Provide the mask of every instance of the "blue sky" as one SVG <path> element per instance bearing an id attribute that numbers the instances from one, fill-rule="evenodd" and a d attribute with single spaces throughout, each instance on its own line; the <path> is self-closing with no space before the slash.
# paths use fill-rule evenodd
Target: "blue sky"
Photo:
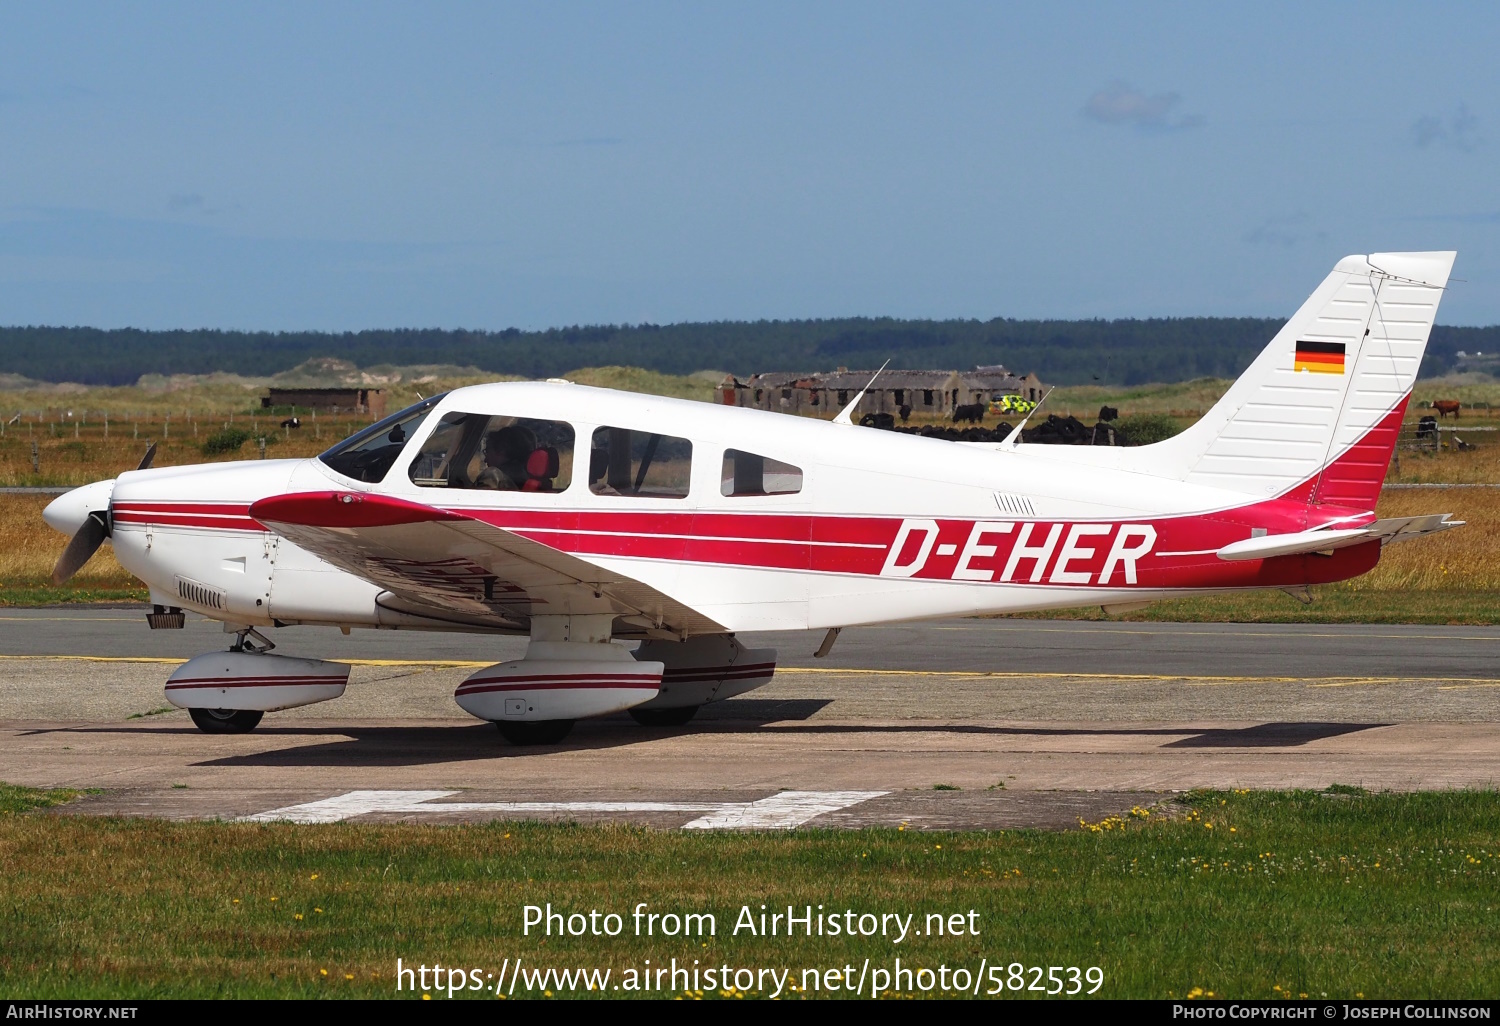
<path id="1" fill-rule="evenodd" d="M 1289 314 L 1344 253 L 1453 247 L 1460 256 L 1439 320 L 1454 325 L 1500 323 L 1500 4 L 1314 4 L 637 4 L 6 4 L 0 7 L 0 324 L 336 330 L 400 326 L 535 328 L 561 324 L 863 315 L 975 318 Z"/>

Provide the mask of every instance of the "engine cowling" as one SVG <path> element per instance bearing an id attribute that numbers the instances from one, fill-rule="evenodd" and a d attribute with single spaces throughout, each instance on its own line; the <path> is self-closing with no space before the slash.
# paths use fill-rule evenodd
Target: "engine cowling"
<path id="1" fill-rule="evenodd" d="M 348 664 L 245 651 L 230 651 L 200 655 L 188 661 L 171 674 L 165 688 L 166 701 L 179 708 L 195 708 L 270 711 L 298 707 L 341 697 L 346 687 L 351 668 Z"/>

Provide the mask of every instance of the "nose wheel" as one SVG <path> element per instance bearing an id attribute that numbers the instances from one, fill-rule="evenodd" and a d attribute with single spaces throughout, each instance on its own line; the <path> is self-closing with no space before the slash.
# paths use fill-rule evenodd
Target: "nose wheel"
<path id="1" fill-rule="evenodd" d="M 213 734 L 231 734 L 246 733 L 254 729 L 262 719 L 263 712 L 258 710 L 234 710 L 195 708 L 189 708 L 189 713 L 196 726 L 202 731 Z"/>

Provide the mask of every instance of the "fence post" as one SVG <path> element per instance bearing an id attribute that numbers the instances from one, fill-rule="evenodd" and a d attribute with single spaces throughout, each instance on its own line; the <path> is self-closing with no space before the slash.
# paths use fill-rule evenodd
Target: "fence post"
<path id="1" fill-rule="evenodd" d="M 266 439 L 263 437 L 258 438 L 259 450 L 259 458 L 263 460 L 266 458 Z"/>
<path id="2" fill-rule="evenodd" d="M 33 467 L 33 471 L 34 475 L 39 475 L 39 451 L 38 444 L 33 437 L 31 445 L 31 456 Z"/>

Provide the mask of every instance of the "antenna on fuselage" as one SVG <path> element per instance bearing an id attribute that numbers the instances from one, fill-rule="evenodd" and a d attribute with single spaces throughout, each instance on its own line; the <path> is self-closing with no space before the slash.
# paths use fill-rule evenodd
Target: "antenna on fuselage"
<path id="1" fill-rule="evenodd" d="M 889 358 L 875 373 L 868 383 L 838 415 L 831 421 L 836 424 L 852 425 L 852 414 L 867 392 L 873 385 L 879 376 L 889 364 Z"/>
<path id="2" fill-rule="evenodd" d="M 1000 444 L 1003 448 L 1013 449 L 1020 444 L 1022 430 L 1034 414 L 1046 400 L 1055 386 L 1047 390 L 1031 409 L 1026 414 L 1022 420 Z"/>

